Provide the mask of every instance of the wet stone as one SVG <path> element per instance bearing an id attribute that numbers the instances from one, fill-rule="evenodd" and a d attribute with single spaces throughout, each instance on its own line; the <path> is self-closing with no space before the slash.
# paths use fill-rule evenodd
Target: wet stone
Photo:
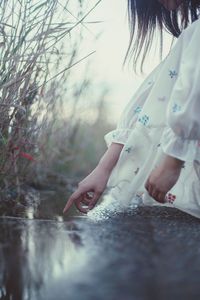
<path id="1" fill-rule="evenodd" d="M 74 300 L 102 300 L 106 299 L 141 300 L 198 299 L 200 292 L 199 282 L 200 274 L 200 220 L 189 215 L 172 208 L 162 207 L 140 207 L 131 211 L 116 214 L 108 218 L 97 222 L 85 216 L 70 217 L 67 221 L 45 220 L 33 220 L 5 217 L 0 218 L 0 299 L 24 300 L 28 299 L 47 300 L 63 299 Z"/>

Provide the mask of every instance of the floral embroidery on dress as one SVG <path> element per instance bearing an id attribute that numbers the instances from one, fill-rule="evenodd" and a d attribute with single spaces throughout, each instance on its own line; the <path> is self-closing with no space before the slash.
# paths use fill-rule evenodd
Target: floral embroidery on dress
<path id="1" fill-rule="evenodd" d="M 135 175 L 137 175 L 139 171 L 139 166 L 134 172 Z"/>
<path id="2" fill-rule="evenodd" d="M 149 116 L 145 114 L 146 115 L 141 116 L 138 120 L 138 122 L 142 123 L 143 125 L 147 125 L 149 121 Z"/>
<path id="3" fill-rule="evenodd" d="M 136 113 L 140 113 L 142 109 L 142 107 L 141 106 L 137 106 L 134 111 Z"/>
<path id="4" fill-rule="evenodd" d="M 173 204 L 173 203 L 176 199 L 176 195 L 174 195 L 170 193 L 168 193 L 165 197 L 166 202 Z"/>
<path id="5" fill-rule="evenodd" d="M 117 134 L 115 132 L 114 134 L 113 132 L 112 137 L 115 138 Z"/>
<path id="6" fill-rule="evenodd" d="M 181 106 L 175 103 L 172 108 L 172 110 L 174 113 L 180 111 L 181 111 Z"/>
<path id="7" fill-rule="evenodd" d="M 174 70 L 169 70 L 169 75 L 172 79 L 173 78 L 179 74 Z"/>
<path id="8" fill-rule="evenodd" d="M 124 150 L 128 153 L 130 153 L 132 149 L 132 148 L 133 147 L 129 147 Z"/>

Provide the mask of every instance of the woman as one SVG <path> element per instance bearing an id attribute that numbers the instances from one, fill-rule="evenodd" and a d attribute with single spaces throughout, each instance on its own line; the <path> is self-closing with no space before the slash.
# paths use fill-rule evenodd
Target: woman
<path id="1" fill-rule="evenodd" d="M 143 49 L 142 65 L 152 41 L 154 32 L 157 26 L 160 30 L 162 44 L 162 31 L 164 27 L 178 40 L 167 56 L 147 77 L 124 109 L 116 129 L 106 134 L 105 138 L 108 148 L 95 169 L 84 179 L 79 183 L 78 188 L 70 197 L 64 209 L 65 213 L 74 202 L 76 206 L 84 214 L 93 208 L 106 189 L 113 200 L 128 208 L 133 198 L 136 203 L 141 203 L 145 205 L 164 205 L 178 208 L 200 218 L 200 201 L 197 197 L 200 193 L 200 97 L 200 53 L 198 44 L 200 36 L 200 21 L 198 17 L 200 6 L 200 0 L 129 0 L 128 2 L 131 37 L 127 56 L 132 53 L 134 69 L 136 68 L 139 57 Z M 137 36 L 134 46 L 132 47 L 135 31 Z"/>

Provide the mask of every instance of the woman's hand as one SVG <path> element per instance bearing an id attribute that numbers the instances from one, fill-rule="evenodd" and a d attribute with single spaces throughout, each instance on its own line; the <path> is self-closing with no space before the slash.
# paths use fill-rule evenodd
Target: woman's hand
<path id="1" fill-rule="evenodd" d="M 166 155 L 164 159 L 159 166 L 154 169 L 150 174 L 145 184 L 145 187 L 151 197 L 155 199 L 156 201 L 161 203 L 165 203 L 165 197 L 168 191 L 174 186 L 178 179 L 180 175 L 181 169 L 184 163 L 184 162 L 180 160 L 170 156 Z"/>
<path id="2" fill-rule="evenodd" d="M 112 142 L 111 144 L 100 160 L 96 168 L 83 180 L 78 184 L 78 188 L 70 197 L 63 211 L 63 213 L 67 212 L 74 202 L 79 212 L 87 213 L 91 209 L 93 209 L 106 187 L 107 182 L 113 169 L 117 162 L 121 152 L 124 145 L 119 143 Z M 84 204 L 87 207 L 83 207 Z"/>
<path id="3" fill-rule="evenodd" d="M 83 213 L 87 213 L 90 209 L 93 209 L 100 197 L 104 191 L 110 174 L 107 170 L 99 166 L 97 166 L 87 177 L 80 182 L 79 182 L 77 190 L 72 194 L 68 200 L 66 205 L 62 213 L 66 213 L 72 205 L 74 203 L 78 210 Z"/>

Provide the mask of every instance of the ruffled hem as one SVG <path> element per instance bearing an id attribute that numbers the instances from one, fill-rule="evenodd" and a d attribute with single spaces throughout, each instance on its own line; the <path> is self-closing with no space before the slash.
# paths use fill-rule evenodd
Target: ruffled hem
<path id="1" fill-rule="evenodd" d="M 129 136 L 132 129 L 126 128 L 122 128 L 124 129 L 116 129 L 109 132 L 105 135 L 104 134 L 104 139 L 106 143 L 107 147 L 109 147 L 110 146 L 112 142 L 118 143 L 125 144 Z"/>
<path id="2" fill-rule="evenodd" d="M 164 130 L 164 131 L 161 138 L 161 145 L 163 152 L 164 152 L 169 155 L 177 158 L 183 161 L 189 162 L 193 162 L 195 160 L 200 161 L 200 142 L 199 140 L 195 140 L 183 139 L 182 137 L 175 135 L 175 134 L 171 128 L 168 128 Z"/>

